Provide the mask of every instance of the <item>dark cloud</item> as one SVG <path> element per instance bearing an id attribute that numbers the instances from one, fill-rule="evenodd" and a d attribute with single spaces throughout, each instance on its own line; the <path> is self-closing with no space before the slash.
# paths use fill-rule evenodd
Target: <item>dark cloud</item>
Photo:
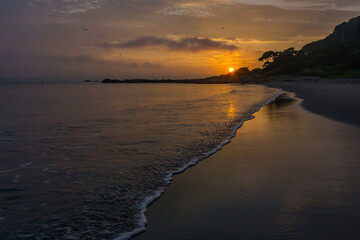
<path id="1" fill-rule="evenodd" d="M 93 64 L 91 63 L 98 64 L 103 64 L 127 67 L 141 67 L 139 66 L 150 68 L 154 67 L 158 68 L 163 66 L 162 65 L 157 63 L 153 63 L 145 61 L 146 62 L 131 62 L 116 60 L 113 61 L 94 58 L 95 57 L 85 54 L 81 55 L 69 56 L 61 56 L 63 55 L 55 56 L 49 56 L 43 57 L 47 63 L 54 64 L 62 63 L 63 64 Z"/>
<path id="2" fill-rule="evenodd" d="M 285 0 L 288 2 L 297 2 L 301 3 L 306 2 L 310 4 L 325 4 L 325 6 L 335 6 L 339 7 L 354 6 L 359 6 L 359 0 Z"/>
<path id="3" fill-rule="evenodd" d="M 101 44 L 102 47 L 106 47 L 129 48 L 144 48 L 154 46 L 164 46 L 168 48 L 168 50 L 175 51 L 187 51 L 196 52 L 210 50 L 225 50 L 232 51 L 238 49 L 238 47 L 234 45 L 230 45 L 222 42 L 212 40 L 208 38 L 200 38 L 196 37 L 188 38 L 183 38 L 179 40 L 174 40 L 166 38 L 157 37 L 151 36 L 146 36 L 148 37 L 143 37 L 121 43 L 107 43 Z"/>

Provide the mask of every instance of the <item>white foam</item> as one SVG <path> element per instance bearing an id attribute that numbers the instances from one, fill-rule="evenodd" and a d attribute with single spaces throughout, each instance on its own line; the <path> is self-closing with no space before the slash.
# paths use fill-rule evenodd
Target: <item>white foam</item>
<path id="1" fill-rule="evenodd" d="M 13 168 L 15 169 L 1 170 L 0 173 L 8 173 L 19 169 L 21 168 Z"/>
<path id="2" fill-rule="evenodd" d="M 33 162 L 28 162 L 28 163 L 21 165 L 20 164 L 20 168 L 24 168 L 29 166 L 32 165 Z"/>
<path id="3" fill-rule="evenodd" d="M 22 182 L 18 179 L 22 176 L 21 175 L 17 175 L 13 181 L 13 182 L 18 183 Z"/>
<path id="4" fill-rule="evenodd" d="M 280 91 L 262 104 L 253 109 L 249 113 L 249 117 L 242 119 L 233 129 L 230 133 L 227 139 L 225 140 L 213 149 L 206 153 L 200 157 L 195 157 L 187 164 L 177 170 L 168 172 L 164 180 L 168 186 L 171 182 L 174 175 L 179 174 L 183 172 L 187 169 L 195 165 L 200 161 L 207 158 L 218 151 L 222 149 L 223 146 L 231 142 L 231 139 L 235 136 L 238 129 L 243 125 L 245 121 L 253 119 L 254 117 L 252 114 L 259 111 L 262 107 L 272 102 L 284 92 Z M 151 196 L 147 196 L 141 206 L 140 217 L 137 227 L 131 231 L 123 233 L 113 240 L 127 240 L 145 231 L 146 229 L 147 220 L 146 216 L 147 208 L 163 194 L 166 188 L 165 187 L 158 190 Z"/>
<path id="5" fill-rule="evenodd" d="M 72 148 L 77 149 L 84 148 L 88 148 L 88 146 L 83 145 L 81 146 L 72 147 Z"/>
<path id="6" fill-rule="evenodd" d="M 33 162 L 28 162 L 28 163 L 21 165 L 17 168 L 10 169 L 6 170 L 2 170 L 1 169 L 0 174 L 3 173 L 7 173 L 15 171 L 21 169 L 25 168 L 31 165 L 32 165 Z"/>

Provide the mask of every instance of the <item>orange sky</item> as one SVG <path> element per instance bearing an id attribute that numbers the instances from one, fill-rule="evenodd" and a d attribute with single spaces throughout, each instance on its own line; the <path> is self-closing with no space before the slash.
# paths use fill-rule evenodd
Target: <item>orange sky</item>
<path id="1" fill-rule="evenodd" d="M 0 79 L 47 79 L 66 80 L 116 78 L 196 78 L 226 73 L 229 67 L 248 67 L 253 68 L 262 66 L 257 59 L 267 50 L 281 50 L 291 47 L 299 48 L 309 42 L 322 38 L 332 32 L 335 26 L 360 14 L 360 2 L 356 0 L 230 0 L 179 0 L 175 1 L 165 0 L 131 0 L 126 1 L 106 0 L 18 0 L 18 1 L 0 1 L 0 29 L 2 33 L 0 44 Z"/>

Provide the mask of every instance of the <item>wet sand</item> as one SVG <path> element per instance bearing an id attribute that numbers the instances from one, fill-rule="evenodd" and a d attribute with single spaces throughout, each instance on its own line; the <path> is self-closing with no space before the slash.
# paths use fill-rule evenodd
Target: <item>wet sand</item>
<path id="1" fill-rule="evenodd" d="M 296 98 L 291 94 L 285 94 L 255 114 L 255 119 L 248 121 L 239 129 L 235 138 L 220 151 L 179 175 L 175 176 L 172 183 L 161 198 L 150 206 L 147 213 L 148 222 L 147 231 L 136 237 L 137 240 L 144 239 L 360 239 L 360 128 L 352 124 L 333 120 L 306 110 L 301 105 L 301 100 Z M 348 103 L 344 100 L 342 104 L 345 112 Z M 333 108 L 327 108 L 328 113 Z"/>
<path id="2" fill-rule="evenodd" d="M 345 83 L 337 82 L 332 84 L 328 79 L 328 82 L 313 82 L 309 81 L 293 82 L 277 82 L 267 83 L 264 85 L 271 87 L 283 89 L 282 90 L 296 93 L 296 96 L 304 100 L 301 105 L 306 109 L 334 120 L 360 126 L 360 81 L 356 81 Z"/>

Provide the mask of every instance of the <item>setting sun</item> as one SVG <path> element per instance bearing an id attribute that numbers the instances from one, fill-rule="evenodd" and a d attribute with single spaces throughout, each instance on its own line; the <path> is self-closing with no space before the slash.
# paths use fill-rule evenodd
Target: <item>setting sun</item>
<path id="1" fill-rule="evenodd" d="M 229 71 L 230 73 L 234 71 L 234 68 L 230 67 L 232 68 L 229 68 Z"/>

